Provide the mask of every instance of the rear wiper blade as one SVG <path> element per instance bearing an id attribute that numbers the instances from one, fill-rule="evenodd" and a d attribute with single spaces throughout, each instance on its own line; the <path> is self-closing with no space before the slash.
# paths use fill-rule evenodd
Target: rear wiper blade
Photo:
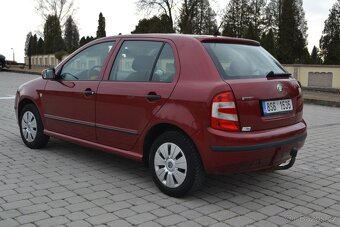
<path id="1" fill-rule="evenodd" d="M 274 77 L 289 77 L 292 75 L 289 73 L 275 73 L 272 71 L 270 71 L 266 76 L 267 78 Z"/>
<path id="2" fill-rule="evenodd" d="M 269 77 L 275 77 L 275 73 L 273 71 L 269 71 L 267 75 L 266 74 L 267 79 Z"/>

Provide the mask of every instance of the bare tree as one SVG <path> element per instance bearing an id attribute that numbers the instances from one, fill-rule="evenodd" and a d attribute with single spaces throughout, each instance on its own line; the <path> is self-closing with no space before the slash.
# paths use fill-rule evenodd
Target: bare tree
<path id="1" fill-rule="evenodd" d="M 178 0 L 138 0 L 136 4 L 139 9 L 148 13 L 152 10 L 158 10 L 163 11 L 159 14 L 164 14 L 168 16 L 171 24 L 172 29 L 174 26 L 174 21 L 173 17 L 174 13 L 174 9 Z"/>
<path id="2" fill-rule="evenodd" d="M 37 3 L 36 10 L 43 18 L 46 22 L 48 15 L 56 15 L 59 21 L 62 26 L 65 24 L 67 18 L 74 13 L 75 9 L 74 8 L 74 0 L 36 0 Z"/>

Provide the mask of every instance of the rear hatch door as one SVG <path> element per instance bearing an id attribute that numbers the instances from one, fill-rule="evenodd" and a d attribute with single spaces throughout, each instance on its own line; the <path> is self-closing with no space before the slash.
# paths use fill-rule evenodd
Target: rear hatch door
<path id="1" fill-rule="evenodd" d="M 297 81 L 281 66 L 279 62 L 257 43 L 249 40 L 241 40 L 237 44 L 238 38 L 231 43 L 228 39 L 217 42 L 204 42 L 203 44 L 214 63 L 222 79 L 231 86 L 235 98 L 239 121 L 242 131 L 251 131 L 262 130 L 281 127 L 294 124 L 302 120 L 302 100 L 301 89 Z"/>
<path id="2" fill-rule="evenodd" d="M 294 124 L 302 120 L 302 103 L 301 88 L 295 79 L 289 78 L 278 78 L 274 79 L 262 78 L 258 78 L 254 79 L 229 80 L 228 83 L 232 89 L 235 97 L 241 131 L 249 131 L 262 130 L 281 127 Z"/>

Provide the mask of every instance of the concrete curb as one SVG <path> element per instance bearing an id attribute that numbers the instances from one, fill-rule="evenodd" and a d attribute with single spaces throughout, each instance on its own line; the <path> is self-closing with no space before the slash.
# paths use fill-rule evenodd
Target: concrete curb
<path id="1" fill-rule="evenodd" d="M 2 71 L 10 73 L 17 73 L 30 74 L 37 75 L 41 75 L 41 71 L 40 73 L 32 71 L 33 72 L 29 71 L 14 70 L 8 69 L 4 69 L 6 70 L 2 70 Z"/>
<path id="2" fill-rule="evenodd" d="M 319 105 L 325 106 L 336 107 L 340 107 L 340 102 L 333 101 L 319 100 L 314 99 L 304 98 L 304 103 Z"/>
<path id="3" fill-rule="evenodd" d="M 331 93 L 340 94 L 340 89 L 336 88 L 327 88 L 311 87 L 302 87 L 302 91 L 306 91 L 319 92 L 324 92 Z"/>

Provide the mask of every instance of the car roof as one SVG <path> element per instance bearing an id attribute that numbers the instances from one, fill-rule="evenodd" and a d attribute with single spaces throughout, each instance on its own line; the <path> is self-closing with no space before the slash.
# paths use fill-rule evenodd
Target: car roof
<path id="1" fill-rule="evenodd" d="M 102 38 L 103 40 L 107 39 L 118 38 L 158 38 L 167 39 L 171 40 L 175 42 L 177 41 L 195 39 L 201 42 L 212 43 L 225 43 L 242 44 L 249 45 L 258 46 L 261 44 L 258 42 L 253 40 L 240 38 L 228 37 L 222 36 L 202 35 L 180 34 L 172 33 L 166 34 L 168 33 L 148 33 L 146 34 L 135 34 L 123 35 L 113 36 Z"/>

